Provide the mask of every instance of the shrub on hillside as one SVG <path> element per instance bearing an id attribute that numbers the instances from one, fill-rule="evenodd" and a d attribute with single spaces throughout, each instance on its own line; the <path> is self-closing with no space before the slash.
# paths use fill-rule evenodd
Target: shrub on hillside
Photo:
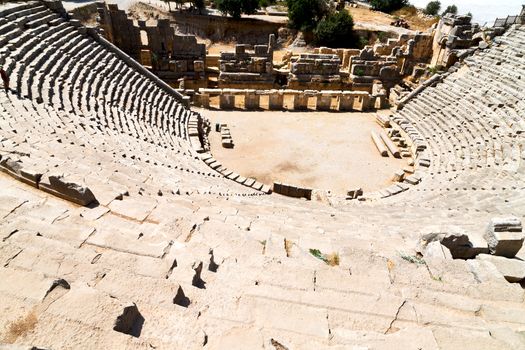
<path id="1" fill-rule="evenodd" d="M 407 0 L 371 0 L 370 3 L 373 9 L 376 10 L 388 13 L 398 10 L 404 7 L 409 5 L 409 1 Z"/>
<path id="2" fill-rule="evenodd" d="M 324 0 L 287 0 L 289 26 L 292 28 L 305 31 L 314 29 L 317 25 L 329 12 L 329 8 L 328 3 Z"/>
<path id="3" fill-rule="evenodd" d="M 434 1 L 430 1 L 427 5 L 424 11 L 425 14 L 433 16 L 437 16 L 441 8 L 441 4 L 440 1 L 436 1 L 438 0 Z"/>
<path id="4" fill-rule="evenodd" d="M 447 13 L 456 14 L 458 13 L 458 10 L 456 5 L 449 5 L 451 6 L 447 6 L 447 7 L 442 14 L 443 16 L 447 14 Z"/>
<path id="5" fill-rule="evenodd" d="M 321 20 L 314 31 L 314 38 L 317 45 L 325 46 L 333 48 L 349 48 L 355 46 L 355 38 L 353 30 L 353 25 L 354 25 L 352 17 L 346 10 L 342 10 L 334 14 L 328 16 Z"/>
<path id="6" fill-rule="evenodd" d="M 215 0 L 217 7 L 223 14 L 227 14 L 235 18 L 240 18 L 242 14 L 254 14 L 259 7 L 259 0 Z"/>

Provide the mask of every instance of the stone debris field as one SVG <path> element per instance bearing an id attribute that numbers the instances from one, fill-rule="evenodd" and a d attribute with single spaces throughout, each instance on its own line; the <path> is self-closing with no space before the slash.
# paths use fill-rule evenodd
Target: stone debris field
<path id="1" fill-rule="evenodd" d="M 401 97 L 398 108 L 377 120 L 385 127 L 386 154 L 395 149 L 413 163 L 388 186 L 375 191 L 349 189 L 346 197 L 280 183 L 273 187 L 225 168 L 209 152 L 210 121 L 189 107 L 189 99 L 163 82 L 94 30 L 69 17 L 58 0 L 0 3 L 0 64 L 11 79 L 9 89 L 0 88 L 0 349 L 425 349 L 525 349 L 525 254 L 523 224 L 525 209 L 525 25 L 514 25 L 440 75 Z M 292 63 L 297 74 L 311 61 L 306 55 Z M 359 83 L 371 89 L 374 80 L 357 74 Z M 364 53 L 357 64 L 371 71 Z M 267 79 L 272 62 L 264 62 L 263 74 Z M 374 95 L 374 101 L 386 102 L 384 93 Z M 304 74 L 294 84 L 306 84 Z M 392 73 L 382 67 L 381 75 Z"/>

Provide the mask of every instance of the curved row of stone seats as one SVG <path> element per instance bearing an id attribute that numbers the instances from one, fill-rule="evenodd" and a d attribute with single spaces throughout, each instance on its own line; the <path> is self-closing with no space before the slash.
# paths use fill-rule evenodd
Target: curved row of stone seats
<path id="1" fill-rule="evenodd" d="M 24 316 L 24 311 L 53 300 L 52 307 L 36 308 L 39 321 L 32 332 L 17 339 L 17 343 L 35 343 L 51 348 L 96 346 L 139 347 L 147 342 L 161 348 L 190 347 L 224 348 L 224 340 L 244 341 L 243 336 L 253 338 L 251 327 L 265 330 L 259 336 L 285 345 L 314 345 L 317 349 L 332 346 L 376 346 L 387 348 L 399 346 L 407 336 L 411 346 L 430 344 L 430 349 L 452 349 L 467 341 L 475 348 L 512 349 L 516 330 L 522 325 L 523 289 L 500 278 L 482 263 L 428 258 L 424 266 L 406 261 L 395 251 L 406 245 L 405 236 L 392 230 L 392 224 L 405 225 L 410 222 L 415 232 L 434 221 L 433 210 L 422 208 L 417 214 L 403 207 L 386 221 L 387 207 L 362 205 L 339 211 L 315 203 L 268 197 L 225 201 L 218 198 L 215 207 L 207 206 L 208 198 L 175 201 L 167 196 L 159 197 L 157 208 L 148 210 L 143 223 L 110 214 L 123 210 L 126 197 L 108 213 L 76 208 L 52 198 L 44 201 L 22 187 L 6 185 L 6 179 L 1 176 L 0 213 L 2 217 L 14 206 L 20 207 L 8 215 L 0 241 L 2 249 L 0 274 L 5 282 L 0 289 L 4 301 L 9 305 L 23 306 L 2 314 L 0 320 L 6 324 Z M 143 319 L 138 332 L 121 333 L 112 326 L 120 314 L 133 304 Z M 339 251 L 340 266 L 331 267 L 308 252 L 313 247 L 324 253 Z M 78 334 L 74 337 L 46 337 L 49 328 L 66 332 L 71 326 Z M 48 298 L 46 293 L 55 280 L 65 280 L 54 292 Z M 449 225 L 460 224 L 464 217 L 443 218 Z M 166 209 L 176 214 L 176 225 L 166 218 Z M 504 338 L 495 329 L 507 326 Z M 484 216 L 473 214 L 471 218 L 486 222 Z M 15 282 L 21 280 L 32 286 L 31 290 Z M 457 334 L 461 334 L 461 341 L 455 343 Z"/>
<path id="2" fill-rule="evenodd" d="M 70 74 L 44 78 L 43 89 L 53 88 L 52 96 L 44 90 L 39 104 L 34 90 L 30 99 L 17 94 L 0 92 L 0 151 L 27 164 L 48 168 L 68 176 L 78 176 L 92 189 L 101 205 L 95 208 L 81 208 L 42 193 L 0 174 L 0 281 L 0 338 L 12 340 L 16 345 L 33 345 L 46 348 L 190 348 L 225 349 L 239 344 L 248 348 L 330 348 L 516 349 L 523 347 L 524 291 L 519 283 L 510 283 L 490 264 L 480 259 L 462 260 L 430 255 L 418 260 L 412 247 L 424 231 L 481 233 L 494 212 L 510 212 L 523 217 L 523 185 L 521 159 L 516 170 L 506 169 L 505 160 L 489 167 L 477 140 L 505 141 L 510 138 L 520 144 L 522 136 L 513 129 L 494 128 L 504 107 L 489 111 L 475 101 L 470 90 L 461 90 L 465 102 L 445 93 L 449 79 L 410 102 L 394 118 L 413 139 L 426 143 L 414 146 L 418 158 L 431 157 L 430 167 L 416 165 L 416 172 L 421 174 L 421 183 L 400 195 L 377 201 L 352 202 L 344 206 L 273 196 L 220 196 L 248 190 L 213 174 L 203 162 L 196 161 L 190 144 L 174 131 L 166 132 L 157 125 L 179 129 L 180 123 L 171 123 L 159 113 L 150 117 L 141 110 L 181 111 L 180 121 L 193 117 L 166 95 L 160 104 L 142 77 L 121 65 L 122 72 L 92 79 L 88 72 L 79 71 L 72 97 L 68 94 Z M 36 318 L 31 331 L 9 339 L 9 326 L 32 316 Z M 122 109 L 114 80 L 122 77 L 145 85 L 139 90 L 132 84 L 122 83 L 129 105 Z M 323 260 L 333 253 L 339 265 L 330 266 Z M 70 67 L 70 55 L 63 66 L 75 72 L 82 67 Z M 141 104 L 146 93 L 152 104 Z M 519 113 L 518 104 L 505 106 Z M 513 153 L 500 146 L 501 155 Z"/>
<path id="3" fill-rule="evenodd" d="M 9 48 L 0 52 L 0 61 L 4 63 L 11 78 L 17 77 L 11 86 L 18 96 L 8 94 L 9 104 L 5 106 L 5 122 L 24 120 L 30 123 L 39 119 L 39 125 L 26 125 L 29 132 L 25 134 L 41 144 L 45 144 L 47 135 L 40 135 L 30 132 L 48 130 L 63 142 L 64 135 L 55 132 L 61 128 L 77 136 L 71 143 L 71 149 L 78 143 L 82 147 L 89 147 L 91 142 L 113 144 L 107 151 L 144 162 L 158 164 L 166 170 L 175 169 L 197 175 L 193 178 L 175 181 L 187 183 L 180 186 L 186 192 L 234 194 L 244 195 L 258 193 L 222 178 L 200 161 L 192 146 L 188 142 L 187 128 L 190 118 L 201 118 L 196 114 L 189 111 L 164 91 L 157 88 L 155 84 L 125 64 L 109 51 L 65 21 L 56 21 L 51 25 L 46 24 L 54 16 L 37 2 L 32 5 L 23 5 L 18 12 L 14 7 L 12 16 L 16 17 L 21 12 L 29 10 L 39 14 L 40 24 L 35 28 L 23 27 L 22 35 L 12 42 Z M 41 150 L 36 146 L 25 150 L 34 157 L 41 151 L 41 164 L 48 162 L 46 155 L 54 157 L 47 147 Z M 123 109 L 120 97 L 123 91 L 130 96 L 128 105 Z M 21 110 L 26 110 L 30 118 L 12 118 Z M 108 142 L 106 137 L 95 141 L 95 135 L 115 135 L 115 139 Z M 135 141 L 120 142 L 121 133 L 134 137 Z M 174 188 L 173 183 L 165 184 L 159 175 L 158 187 Z M 11 146 L 16 149 L 24 146 L 19 142 Z M 132 154 L 149 150 L 144 156 Z M 154 158 L 160 154 L 158 163 Z M 156 151 L 159 145 L 163 151 Z M 140 81 L 140 89 L 135 87 Z M 120 82 L 118 88 L 114 81 Z"/>
<path id="4" fill-rule="evenodd" d="M 116 133 L 97 135 L 94 128 L 76 121 L 72 115 L 46 108 L 44 104 L 36 105 L 15 100 L 10 105 L 9 100 L 3 99 L 1 133 L 4 140 L 2 144 L 4 150 L 16 150 L 15 156 L 11 155 L 13 159 L 21 161 L 22 166 L 38 167 L 43 175 L 58 173 L 78 178 L 92 190 L 101 204 L 107 205 L 110 201 L 124 192 L 135 193 L 146 191 L 156 196 L 160 193 L 220 193 L 224 195 L 251 195 L 255 193 L 241 186 L 235 187 L 227 180 L 212 172 L 209 168 L 196 166 L 200 162 L 188 162 L 176 152 L 153 146 L 145 142 Z M 16 119 L 11 116 L 24 109 L 28 109 Z M 24 136 L 20 137 L 17 132 L 24 127 Z M 118 184 L 110 178 L 117 176 Z M 142 150 L 136 156 L 133 150 Z M 131 174 L 123 177 L 117 174 Z M 73 165 L 80 163 L 84 166 Z M 180 150 L 185 146 L 181 144 Z M 148 184 L 143 184 L 146 179 Z M 139 173 L 136 169 L 142 169 Z"/>
<path id="5" fill-rule="evenodd" d="M 385 201 L 392 204 L 401 202 L 414 203 L 414 207 L 422 206 L 456 208 L 466 207 L 466 211 L 504 212 L 508 210 L 516 211 L 524 205 L 520 195 L 525 188 L 523 176 L 525 155 L 523 151 L 525 144 L 523 130 L 525 120 L 522 114 L 525 106 L 524 97 L 525 85 L 520 77 L 524 72 L 523 63 L 525 28 L 515 27 L 496 40 L 493 46 L 468 58 L 463 67 L 451 74 L 435 87 L 427 87 L 393 116 L 393 121 L 415 129 L 417 133 L 408 134 L 410 138 L 421 136 L 429 149 L 415 152 L 416 158 L 424 152 L 431 161 L 429 169 L 416 165 L 416 172 L 422 175 L 422 182 L 397 198 L 391 198 Z"/>
<path id="6" fill-rule="evenodd" d="M 79 69 L 73 70 L 73 75 L 71 79 L 71 86 L 73 87 L 70 91 L 70 100 L 75 101 L 73 94 L 76 92 L 77 88 L 76 86 L 77 78 L 81 78 L 77 85 L 81 85 L 78 87 L 79 93 L 74 97 L 78 98 L 78 102 L 76 104 L 73 102 L 71 107 L 78 106 L 85 113 L 89 112 L 90 108 L 90 104 L 84 104 L 83 97 L 81 93 L 80 86 L 84 87 L 88 94 L 90 92 L 89 88 L 91 87 L 91 84 L 85 84 L 85 76 L 86 70 L 82 71 Z M 109 56 L 108 52 L 104 50 L 99 45 L 94 50 L 90 50 L 87 57 L 82 57 L 87 62 L 90 58 L 94 58 L 93 62 L 97 62 L 98 64 L 100 58 L 104 55 Z M 24 87 L 20 86 L 22 81 L 26 81 L 24 74 L 22 72 L 18 72 L 18 79 L 17 84 L 20 91 L 25 91 Z M 101 55 L 93 57 L 94 53 L 98 53 L 97 52 Z M 95 77 L 94 73 L 90 71 L 91 77 Z M 92 68 L 93 66 L 88 64 L 88 68 Z M 89 82 L 90 83 L 94 82 L 92 78 Z M 140 94 L 137 94 L 136 97 L 140 97 Z M 29 60 L 33 58 L 32 56 L 28 58 Z M 70 72 L 67 68 L 65 72 Z M 27 81 L 30 85 L 31 80 Z M 30 40 L 35 40 L 38 38 L 34 38 Z M 20 51 L 24 53 L 25 49 Z M 21 67 L 21 70 L 25 68 L 26 67 Z M 33 50 L 37 52 L 39 50 Z M 81 75 L 82 72 L 85 75 Z M 27 74 L 31 74 L 31 72 Z M 43 45 L 39 46 L 42 47 Z M 44 42 L 45 45 L 45 39 Z"/>
<path id="7" fill-rule="evenodd" d="M 77 124 L 68 126 L 69 132 L 85 136 L 84 147 L 88 146 L 95 135 L 126 135 L 136 138 L 140 145 L 135 146 L 129 143 L 115 147 L 112 151 L 142 161 L 153 155 L 131 155 L 149 149 L 155 153 L 162 153 L 162 165 L 166 170 L 173 168 L 199 175 L 192 179 L 183 187 L 200 193 L 255 194 L 253 190 L 239 186 L 210 169 L 202 162 L 189 142 L 188 124 L 192 118 L 196 120 L 201 116 L 184 108 L 181 104 L 150 80 L 125 64 L 118 57 L 67 21 L 55 21 L 56 16 L 38 2 L 12 9 L 11 18 L 23 17 L 25 13 L 39 14 L 31 19 L 40 21 L 33 26 L 15 26 L 24 29 L 15 40 L 10 41 L 8 48 L 0 51 L 0 58 L 12 80 L 11 88 L 17 95 L 7 95 L 12 106 L 6 106 L 7 116 L 14 116 L 21 106 L 34 118 L 47 121 L 46 129 L 53 130 L 60 129 L 64 116 Z M 8 35 L 15 27 L 10 27 L 4 30 Z M 110 141 L 119 144 L 119 139 Z M 43 136 L 39 141 L 46 142 Z M 163 186 L 160 179 L 159 187 Z M 48 161 L 42 158 L 44 164 Z M 191 188 L 193 182 L 196 188 Z"/>

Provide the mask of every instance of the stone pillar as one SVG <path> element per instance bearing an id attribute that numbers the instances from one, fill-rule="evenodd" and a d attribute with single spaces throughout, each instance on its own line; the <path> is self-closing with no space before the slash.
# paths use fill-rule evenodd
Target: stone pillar
<path id="1" fill-rule="evenodd" d="M 354 102 L 355 96 L 354 98 L 354 93 L 350 91 L 343 91 L 338 97 L 337 110 L 340 111 L 352 111 L 354 108 Z"/>
<path id="2" fill-rule="evenodd" d="M 200 103 L 203 108 L 209 109 L 210 105 L 210 95 L 207 93 L 201 93 L 200 96 Z"/>
<path id="3" fill-rule="evenodd" d="M 331 92 L 325 91 L 327 92 L 318 92 L 316 98 L 316 110 L 321 111 L 329 111 L 331 106 L 332 95 Z"/>
<path id="4" fill-rule="evenodd" d="M 386 95 L 380 94 L 381 95 L 376 95 L 375 98 L 374 108 L 377 109 L 384 109 L 388 107 L 388 105 Z"/>
<path id="5" fill-rule="evenodd" d="M 235 96 L 232 92 L 227 89 L 224 89 L 220 95 L 219 101 L 219 105 L 220 109 L 229 110 L 234 109 L 235 105 Z"/>
<path id="6" fill-rule="evenodd" d="M 308 107 L 308 98 L 309 96 L 303 92 L 299 91 L 298 91 L 294 94 L 293 105 L 293 109 L 296 110 L 306 110 Z"/>
<path id="7" fill-rule="evenodd" d="M 246 89 L 244 93 L 244 99 L 245 97 L 244 104 L 244 108 L 247 110 L 256 110 L 260 108 L 260 95 L 256 93 L 256 91 L 252 89 Z"/>
<path id="8" fill-rule="evenodd" d="M 360 92 L 359 94 L 356 94 L 356 100 L 354 104 L 354 109 L 360 111 L 365 111 L 369 109 L 370 101 L 370 96 L 368 93 L 364 92 Z"/>
<path id="9" fill-rule="evenodd" d="M 280 90 L 271 90 L 269 93 L 269 110 L 281 110 L 283 109 L 283 105 L 284 99 L 283 92 Z"/>

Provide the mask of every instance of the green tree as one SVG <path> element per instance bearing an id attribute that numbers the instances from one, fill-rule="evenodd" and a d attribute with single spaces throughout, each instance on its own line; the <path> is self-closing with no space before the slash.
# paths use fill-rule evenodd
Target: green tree
<path id="1" fill-rule="evenodd" d="M 407 0 L 371 0 L 370 3 L 373 9 L 376 10 L 383 12 L 390 13 L 397 10 L 409 5 L 409 1 Z"/>
<path id="2" fill-rule="evenodd" d="M 259 7 L 259 3 L 258 0 L 216 0 L 215 2 L 218 8 L 223 14 L 227 14 L 237 19 L 241 17 L 241 14 L 254 14 Z"/>
<path id="3" fill-rule="evenodd" d="M 441 4 L 440 1 L 436 1 L 438 0 L 434 1 L 430 1 L 427 5 L 424 11 L 425 14 L 433 16 L 437 16 L 441 8 Z"/>
<path id="4" fill-rule="evenodd" d="M 458 10 L 456 5 L 449 5 L 451 6 L 447 6 L 447 7 L 442 14 L 442 16 L 446 15 L 447 13 L 456 14 L 458 13 Z"/>
<path id="5" fill-rule="evenodd" d="M 317 25 L 329 12 L 329 6 L 325 0 L 287 0 L 288 11 L 289 27 L 301 30 L 311 30 L 315 29 Z"/>
<path id="6" fill-rule="evenodd" d="M 205 8 L 205 1 L 203 0 L 191 0 L 192 4 L 193 7 L 198 10 L 199 14 L 201 14 L 203 9 Z"/>
<path id="7" fill-rule="evenodd" d="M 269 6 L 274 5 L 276 4 L 276 0 L 259 0 L 259 5 L 261 8 L 265 8 Z"/>
<path id="8" fill-rule="evenodd" d="M 320 21 L 314 31 L 314 37 L 316 44 L 334 48 L 349 48 L 355 46 L 355 38 L 353 30 L 354 25 L 352 16 L 345 10 L 340 10 L 342 11 L 327 16 Z"/>

